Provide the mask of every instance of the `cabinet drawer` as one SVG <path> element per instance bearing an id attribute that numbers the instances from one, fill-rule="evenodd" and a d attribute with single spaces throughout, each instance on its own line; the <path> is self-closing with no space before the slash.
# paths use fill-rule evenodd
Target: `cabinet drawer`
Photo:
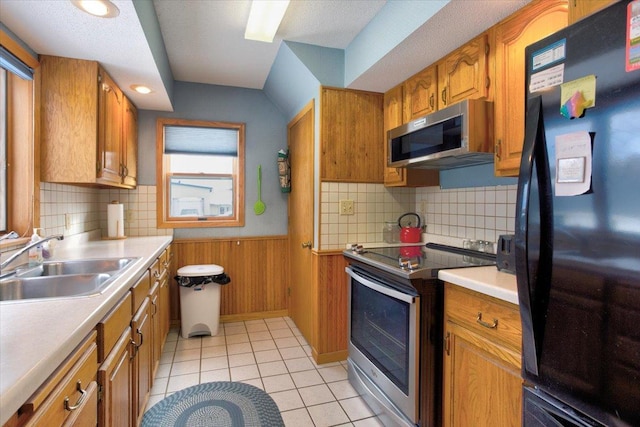
<path id="1" fill-rule="evenodd" d="M 132 292 L 128 292 L 113 309 L 98 324 L 96 328 L 98 332 L 98 362 L 102 363 L 110 352 L 124 330 L 129 326 L 132 316 Z"/>
<path id="2" fill-rule="evenodd" d="M 445 312 L 448 319 L 466 327 L 492 339 L 500 341 L 516 350 L 521 352 L 521 338 L 522 330 L 518 306 L 445 282 Z"/>
<path id="3" fill-rule="evenodd" d="M 25 426 L 49 426 L 62 425 L 68 417 L 72 415 L 74 411 L 82 411 L 84 416 L 97 420 L 97 412 L 90 413 L 94 398 L 92 392 L 95 388 L 98 364 L 97 359 L 96 333 L 94 331 L 90 336 L 61 366 L 53 375 L 51 379 L 37 392 L 32 397 L 21 409 L 23 412 L 33 411 L 34 413 Z"/>
<path id="4" fill-rule="evenodd" d="M 131 288 L 132 298 L 132 313 L 135 313 L 140 307 L 143 302 L 145 297 L 149 294 L 151 282 L 150 277 L 148 272 L 145 272 L 139 279 Z"/>

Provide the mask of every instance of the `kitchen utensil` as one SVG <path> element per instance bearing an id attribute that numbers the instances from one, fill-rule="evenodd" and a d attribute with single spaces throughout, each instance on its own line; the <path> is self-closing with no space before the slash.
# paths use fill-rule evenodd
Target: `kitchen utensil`
<path id="1" fill-rule="evenodd" d="M 400 228 L 400 241 L 403 243 L 419 243 L 421 240 L 421 232 L 422 234 L 421 221 L 419 215 L 415 213 L 405 213 L 399 217 L 398 221 L 398 225 Z M 407 226 L 403 226 L 402 221 L 403 217 L 404 218 L 408 216 L 413 216 L 417 219 L 417 224 L 415 227 L 411 227 L 412 223 L 407 221 Z"/>
<path id="2" fill-rule="evenodd" d="M 261 165 L 259 165 L 258 168 L 258 200 L 255 202 L 254 207 L 254 212 L 256 215 L 260 215 L 264 213 L 266 209 L 266 205 L 265 204 L 261 199 L 261 179 L 262 181 L 261 172 Z"/>

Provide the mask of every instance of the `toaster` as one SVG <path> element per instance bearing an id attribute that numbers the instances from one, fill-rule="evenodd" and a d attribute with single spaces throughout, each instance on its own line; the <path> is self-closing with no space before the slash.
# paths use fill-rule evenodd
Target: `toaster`
<path id="1" fill-rule="evenodd" d="M 511 234 L 512 235 L 500 235 L 498 241 L 496 252 L 496 264 L 499 271 L 515 274 L 515 268 L 516 264 L 515 259 L 515 236 Z"/>

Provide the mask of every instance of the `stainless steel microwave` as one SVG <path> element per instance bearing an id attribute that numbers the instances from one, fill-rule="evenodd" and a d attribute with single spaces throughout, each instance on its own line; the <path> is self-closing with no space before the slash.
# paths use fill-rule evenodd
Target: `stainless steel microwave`
<path id="1" fill-rule="evenodd" d="M 493 143 L 493 103 L 483 100 L 465 100 L 433 113 L 414 120 L 389 131 L 387 135 L 388 151 L 388 167 L 398 167 L 432 169 L 448 169 L 494 162 Z"/>

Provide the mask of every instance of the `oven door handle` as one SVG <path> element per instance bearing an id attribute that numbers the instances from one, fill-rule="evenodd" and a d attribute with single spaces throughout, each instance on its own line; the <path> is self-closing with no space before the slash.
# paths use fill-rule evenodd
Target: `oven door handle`
<path id="1" fill-rule="evenodd" d="M 346 270 L 347 274 L 360 283 L 365 286 L 373 290 L 388 296 L 392 298 L 396 299 L 412 304 L 415 302 L 415 297 L 411 295 L 397 291 L 388 287 L 374 282 L 360 275 L 348 267 L 344 270 Z"/>

